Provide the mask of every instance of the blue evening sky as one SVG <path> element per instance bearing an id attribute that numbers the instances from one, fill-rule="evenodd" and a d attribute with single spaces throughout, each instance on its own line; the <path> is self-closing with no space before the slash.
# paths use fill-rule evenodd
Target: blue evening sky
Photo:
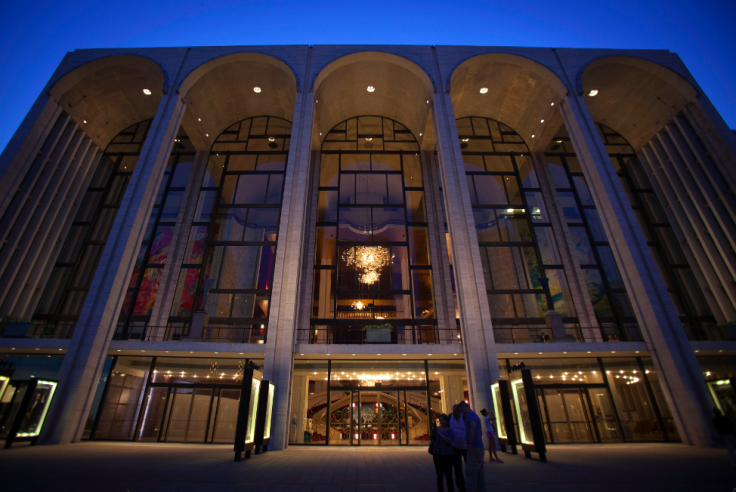
<path id="1" fill-rule="evenodd" d="M 611 1 L 519 0 L 463 2 L 426 0 L 422 2 L 373 0 L 328 2 L 324 1 L 225 1 L 215 2 L 182 0 L 148 1 L 49 0 L 19 1 L 1 0 L 0 14 L 0 149 L 3 149 L 66 52 L 82 48 L 99 48 L 271 44 L 365 44 L 489 45 L 545 47 L 665 49 L 678 53 L 731 128 L 736 128 L 736 0 L 625 0 Z"/>

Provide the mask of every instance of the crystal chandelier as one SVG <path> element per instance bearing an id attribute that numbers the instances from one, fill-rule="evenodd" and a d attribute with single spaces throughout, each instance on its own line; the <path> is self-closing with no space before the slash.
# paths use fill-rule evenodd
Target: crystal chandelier
<path id="1" fill-rule="evenodd" d="M 353 302 L 351 306 L 352 307 L 357 310 L 362 311 L 366 306 L 366 304 L 362 303 L 362 301 L 358 300 L 360 301 Z"/>
<path id="2" fill-rule="evenodd" d="M 360 282 L 367 284 L 372 284 L 378 281 L 380 277 L 379 269 L 390 264 L 392 258 L 390 255 L 389 248 L 378 246 L 359 246 L 344 251 L 342 255 L 342 260 L 349 266 L 355 265 L 357 269 L 362 270 L 362 273 L 359 278 Z"/>

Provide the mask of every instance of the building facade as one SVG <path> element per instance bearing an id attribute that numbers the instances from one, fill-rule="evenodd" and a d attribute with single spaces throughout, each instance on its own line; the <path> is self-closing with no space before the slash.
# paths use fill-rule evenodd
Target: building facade
<path id="1" fill-rule="evenodd" d="M 244 366 L 254 360 L 276 387 L 270 445 L 426 445 L 430 420 L 465 399 L 475 408 L 492 408 L 491 383 L 520 377 L 509 369 L 522 360 L 533 371 L 547 442 L 681 441 L 691 445 L 714 445 L 710 411 L 716 406 L 736 418 L 732 377 L 736 368 L 736 138 L 676 54 L 667 51 L 429 46 L 241 46 L 219 47 L 78 50 L 67 54 L 1 155 L 0 206 L 0 374 L 12 379 L 46 377 L 60 381 L 41 436 L 42 443 L 67 443 L 87 439 L 231 443 Z"/>

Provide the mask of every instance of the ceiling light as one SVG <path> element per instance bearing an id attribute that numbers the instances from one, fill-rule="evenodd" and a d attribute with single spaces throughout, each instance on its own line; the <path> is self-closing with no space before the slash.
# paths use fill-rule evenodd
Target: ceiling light
<path id="1" fill-rule="evenodd" d="M 560 139 L 560 140 L 555 141 L 558 143 L 562 143 L 564 141 Z"/>
<path id="2" fill-rule="evenodd" d="M 372 137 L 368 137 L 367 139 L 366 137 L 366 141 L 372 141 Z"/>
<path id="3" fill-rule="evenodd" d="M 488 88 L 486 87 L 484 87 L 480 89 L 480 93 L 482 94 L 486 94 L 488 92 Z"/>
<path id="4" fill-rule="evenodd" d="M 145 88 L 144 87 L 143 92 L 146 95 L 151 95 L 152 93 L 149 89 Z"/>
<path id="5" fill-rule="evenodd" d="M 207 137 L 210 135 L 206 134 L 206 138 Z"/>
<path id="6" fill-rule="evenodd" d="M 514 211 L 514 209 L 512 208 L 510 208 L 505 211 L 508 213 L 513 213 Z"/>
<path id="7" fill-rule="evenodd" d="M 467 142 L 471 139 L 467 138 L 465 138 L 461 140 L 463 141 L 461 142 Z"/>
<path id="8" fill-rule="evenodd" d="M 419 133 L 420 138 L 422 135 L 422 133 Z"/>
<path id="9" fill-rule="evenodd" d="M 592 97 L 597 95 L 599 91 L 596 89 L 594 89 L 589 92 L 589 96 Z"/>
<path id="10" fill-rule="evenodd" d="M 87 124 L 87 121 L 85 120 L 82 121 L 84 122 L 82 123 Z"/>
<path id="11" fill-rule="evenodd" d="M 553 102 L 551 102 L 551 106 L 554 106 L 556 104 Z"/>
<path id="12" fill-rule="evenodd" d="M 532 136 L 531 134 L 531 138 L 535 138 L 535 137 L 534 133 Z"/>
<path id="13" fill-rule="evenodd" d="M 428 103 L 426 104 L 429 104 L 429 100 L 425 101 Z"/>
<path id="14" fill-rule="evenodd" d="M 269 142 L 274 142 L 275 140 L 275 138 L 274 137 L 270 137 L 268 138 Z"/>
<path id="15" fill-rule="evenodd" d="M 256 85 L 253 89 L 254 92 L 257 93 L 261 93 L 261 88 L 257 86 Z"/>
<path id="16" fill-rule="evenodd" d="M 540 123 L 544 123 L 545 120 L 543 118 L 540 122 Z"/>
<path id="17" fill-rule="evenodd" d="M 367 89 L 367 91 L 371 93 L 375 91 L 375 90 L 374 86 L 368 86 Z"/>

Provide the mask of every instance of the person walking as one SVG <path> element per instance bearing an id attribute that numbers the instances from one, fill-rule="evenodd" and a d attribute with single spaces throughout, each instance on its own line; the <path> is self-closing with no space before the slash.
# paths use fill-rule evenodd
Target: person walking
<path id="1" fill-rule="evenodd" d="M 485 448 L 482 439 L 482 424 L 477 414 L 471 410 L 467 402 L 461 402 L 459 407 L 464 419 L 466 423 L 466 440 L 468 447 L 466 466 L 465 480 L 466 490 L 472 491 L 485 492 L 484 460 L 485 452 Z"/>
<path id="2" fill-rule="evenodd" d="M 497 451 L 496 422 L 494 412 L 488 412 L 485 408 L 481 410 L 481 414 L 483 415 L 486 428 L 486 435 L 488 442 L 489 460 L 492 462 L 503 463 L 503 461 L 498 458 Z"/>
<path id="3" fill-rule="evenodd" d="M 430 439 L 430 450 L 433 457 L 437 480 L 437 488 L 438 492 L 443 492 L 444 489 L 443 480 L 447 482 L 448 492 L 454 492 L 453 479 L 452 475 L 453 471 L 453 458 L 454 458 L 452 446 L 453 438 L 453 434 L 452 430 L 449 426 L 449 416 L 440 413 L 439 418 L 439 427 L 433 427 Z"/>
<path id="4" fill-rule="evenodd" d="M 733 467 L 736 467 L 736 455 L 734 451 L 734 447 L 736 443 L 736 427 L 730 418 L 722 414 L 722 412 L 717 407 L 713 407 L 713 412 L 714 416 L 713 423 L 716 428 L 725 442 L 731 462 Z"/>
<path id="5" fill-rule="evenodd" d="M 454 439 L 452 444 L 454 455 L 453 462 L 455 481 L 460 492 L 465 492 L 465 482 L 463 472 L 463 461 L 467 462 L 467 443 L 465 435 L 466 429 L 464 420 L 458 404 L 452 407 L 452 414 L 449 415 L 450 423 L 450 427 L 453 431 Z"/>

